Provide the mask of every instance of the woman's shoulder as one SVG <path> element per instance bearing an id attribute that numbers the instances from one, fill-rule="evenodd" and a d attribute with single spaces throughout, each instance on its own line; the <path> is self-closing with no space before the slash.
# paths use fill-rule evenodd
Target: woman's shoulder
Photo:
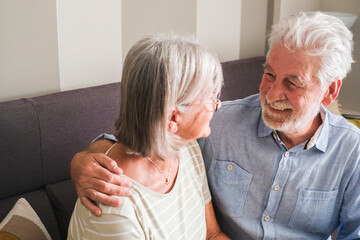
<path id="1" fill-rule="evenodd" d="M 82 204 L 78 197 L 69 225 L 72 226 L 70 229 L 75 229 L 76 231 L 70 233 L 74 236 L 81 232 L 77 225 L 81 222 L 85 226 L 91 227 L 93 225 L 101 222 L 102 223 L 108 222 L 110 218 L 115 221 L 121 219 L 127 219 L 127 221 L 131 221 L 138 222 L 136 214 L 135 216 L 134 206 L 131 202 L 130 198 L 126 197 L 121 197 L 117 196 L 121 201 L 121 205 L 118 207 L 114 207 L 98 203 L 97 204 L 102 211 L 102 215 L 98 217 L 96 216 L 88 209 Z"/>
<path id="2" fill-rule="evenodd" d="M 180 153 L 180 157 L 182 162 L 186 164 L 183 165 L 191 164 L 193 167 L 197 168 L 201 165 L 200 169 L 202 169 L 203 161 L 201 150 L 197 141 L 198 140 L 193 140 L 185 145 L 181 150 Z"/>
<path id="3" fill-rule="evenodd" d="M 201 151 L 198 143 L 197 140 L 193 140 L 189 142 L 186 145 L 181 148 L 181 152 L 185 152 L 187 151 L 193 153 L 198 153 L 200 152 L 201 154 Z"/>

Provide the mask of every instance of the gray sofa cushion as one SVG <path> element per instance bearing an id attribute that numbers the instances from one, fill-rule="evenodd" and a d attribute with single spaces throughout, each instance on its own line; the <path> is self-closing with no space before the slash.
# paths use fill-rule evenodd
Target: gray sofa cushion
<path id="1" fill-rule="evenodd" d="M 41 134 L 42 156 L 42 173 L 43 183 L 46 184 L 52 183 L 69 178 L 69 168 L 70 162 L 74 154 L 82 150 L 100 133 L 106 131 L 111 132 L 114 128 L 114 121 L 118 114 L 120 101 L 120 83 L 115 83 L 106 85 L 69 91 L 37 97 L 31 99 L 39 116 L 39 126 Z"/>
<path id="2" fill-rule="evenodd" d="M 246 97 L 259 92 L 259 87 L 262 77 L 263 69 L 263 65 L 261 65 L 265 63 L 265 56 L 260 56 L 258 57 L 230 61 L 222 63 L 223 73 L 225 82 L 222 89 L 221 98 L 222 101 L 229 100 L 233 100 Z"/>
<path id="3" fill-rule="evenodd" d="M 77 197 L 75 189 L 73 182 L 69 179 L 70 180 L 65 180 L 54 184 L 46 185 L 46 191 L 48 195 L 54 210 L 59 227 L 60 232 L 62 239 L 66 239 L 67 235 L 68 226 L 75 204 Z"/>
<path id="4" fill-rule="evenodd" d="M 41 182 L 41 151 L 38 118 L 30 101 L 24 99 L 0 103 L 0 157 L 1 161 L 0 174 L 0 199 L 2 199 L 40 188 Z"/>

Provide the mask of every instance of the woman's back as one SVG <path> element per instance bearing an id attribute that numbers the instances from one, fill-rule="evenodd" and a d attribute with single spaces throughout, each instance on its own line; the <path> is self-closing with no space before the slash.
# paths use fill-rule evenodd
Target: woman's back
<path id="1" fill-rule="evenodd" d="M 68 235 L 69 239 L 79 239 L 84 236 L 87 239 L 199 239 L 205 239 L 206 235 L 205 210 L 205 206 L 211 199 L 210 193 L 208 189 L 206 175 L 200 150 L 196 141 L 192 141 L 179 151 L 179 169 L 176 181 L 171 191 L 167 194 L 163 194 L 155 192 L 133 180 L 132 194 L 131 197 L 121 198 L 122 205 L 116 208 L 104 205 L 100 205 L 103 213 L 101 217 L 97 217 L 91 214 L 78 200 L 70 223 Z"/>

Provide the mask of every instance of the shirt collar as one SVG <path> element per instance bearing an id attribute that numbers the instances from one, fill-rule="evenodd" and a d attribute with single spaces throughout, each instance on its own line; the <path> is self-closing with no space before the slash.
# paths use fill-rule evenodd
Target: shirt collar
<path id="1" fill-rule="evenodd" d="M 322 105 L 320 110 L 323 115 L 323 124 L 321 125 L 321 129 L 319 130 L 319 134 L 316 140 L 315 141 L 315 147 L 320 150 L 320 151 L 325 152 L 327 148 L 329 139 L 329 118 L 331 117 L 328 110 L 327 111 L 323 105 Z"/>
<path id="2" fill-rule="evenodd" d="M 258 127 L 257 131 L 258 137 L 265 137 L 271 135 L 273 132 L 273 130 L 266 125 L 262 117 L 262 112 L 260 112 L 259 122 L 258 123 Z"/>
<path id="3" fill-rule="evenodd" d="M 328 144 L 329 128 L 329 116 L 328 112 L 322 104 L 320 111 L 321 117 L 323 122 L 311 139 L 309 141 L 307 148 L 308 149 L 314 146 L 319 150 L 323 152 L 325 152 Z M 274 131 L 265 124 L 262 117 L 262 112 L 259 119 L 257 133 L 259 138 L 260 137 L 265 137 L 271 135 Z"/>
<path id="4" fill-rule="evenodd" d="M 323 126 L 324 119 L 324 115 L 323 111 L 320 111 L 321 123 L 321 124 L 318 128 L 315 133 L 306 143 L 304 147 L 304 149 L 309 149 L 314 146 L 315 146 L 317 140 L 321 132 L 321 130 Z"/>

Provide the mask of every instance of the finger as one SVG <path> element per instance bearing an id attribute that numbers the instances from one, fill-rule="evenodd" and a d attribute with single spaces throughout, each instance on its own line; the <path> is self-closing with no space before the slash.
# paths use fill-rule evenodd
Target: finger
<path id="1" fill-rule="evenodd" d="M 111 180 L 109 182 L 114 184 L 120 186 L 127 188 L 131 188 L 132 184 L 131 180 L 126 177 L 122 176 L 123 175 L 118 175 L 112 174 L 111 176 Z"/>
<path id="2" fill-rule="evenodd" d="M 119 175 L 123 174 L 123 172 L 121 168 L 119 168 L 115 160 L 112 159 L 107 156 L 108 155 L 102 154 L 94 154 L 93 156 L 94 160 L 96 160 L 100 165 L 104 167 L 111 172 L 115 174 Z"/>
<path id="3" fill-rule="evenodd" d="M 80 197 L 81 203 L 89 210 L 95 215 L 97 216 L 101 216 L 102 213 L 100 208 L 92 201 L 86 197 Z"/>
<path id="4" fill-rule="evenodd" d="M 121 202 L 121 201 L 118 197 L 114 196 L 110 196 L 106 194 L 100 193 L 102 192 L 95 191 L 92 189 L 88 189 L 88 194 L 86 195 L 90 195 L 90 199 L 93 201 L 107 205 L 111 206 L 116 207 L 120 206 Z"/>
<path id="5" fill-rule="evenodd" d="M 86 174 L 91 174 L 87 176 L 87 178 L 94 179 L 98 179 L 107 182 L 115 184 L 121 186 L 130 188 L 132 185 L 131 181 L 127 178 L 120 175 L 115 174 L 102 167 L 98 165 L 93 165 L 85 167 L 86 169 L 83 170 L 83 174 L 86 176 Z"/>
<path id="6" fill-rule="evenodd" d="M 97 179 L 89 179 L 87 182 L 82 184 L 82 189 L 84 190 L 79 189 L 80 195 L 84 195 L 88 197 L 92 197 L 85 192 L 89 189 L 103 193 L 109 195 L 115 195 L 127 197 L 131 195 L 131 190 L 129 187 L 123 186 L 118 186 L 118 185 L 107 182 Z"/>

